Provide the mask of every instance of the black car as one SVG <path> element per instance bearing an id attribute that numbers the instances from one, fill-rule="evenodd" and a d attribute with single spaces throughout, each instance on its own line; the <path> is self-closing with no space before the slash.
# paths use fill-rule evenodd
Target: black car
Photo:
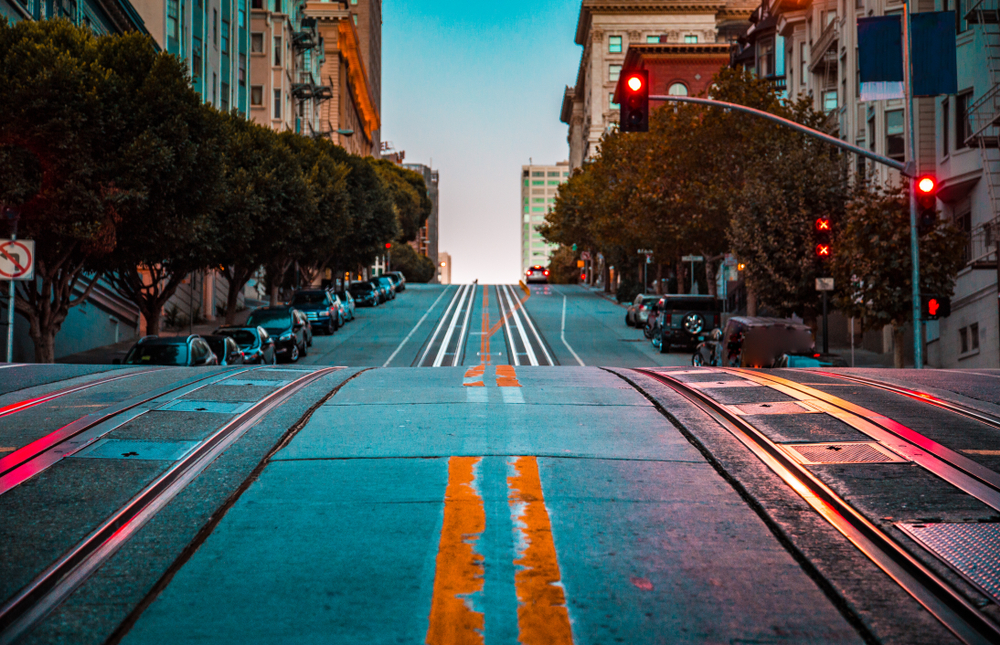
<path id="1" fill-rule="evenodd" d="M 226 366 L 244 364 L 244 359 L 243 354 L 235 340 L 231 337 L 226 335 L 207 335 L 202 337 L 208 344 L 212 351 L 215 355 L 219 365 Z"/>
<path id="2" fill-rule="evenodd" d="M 668 353 L 673 345 L 678 345 L 692 349 L 699 343 L 705 340 L 710 330 L 721 326 L 722 302 L 713 296 L 666 294 L 657 303 L 660 317 L 658 335 L 660 353 Z"/>
<path id="3" fill-rule="evenodd" d="M 274 341 L 277 358 L 282 361 L 295 362 L 301 357 L 307 354 L 307 336 L 310 332 L 305 315 L 290 306 L 270 306 L 257 309 L 250 316 L 247 322 L 247 326 L 262 327 Z"/>
<path id="4" fill-rule="evenodd" d="M 405 276 L 402 272 L 398 271 L 394 271 L 387 274 L 387 275 L 396 279 L 396 291 L 399 292 L 405 291 L 406 287 L 406 280 Z"/>
<path id="5" fill-rule="evenodd" d="M 325 290 L 321 289 L 299 290 L 293 296 L 291 305 L 305 314 L 313 329 L 331 335 L 344 324 L 344 316 L 338 301 Z"/>
<path id="6" fill-rule="evenodd" d="M 201 337 L 196 335 L 170 337 L 148 336 L 142 338 L 128 351 L 123 363 L 128 365 L 202 366 L 218 365 L 218 361 L 207 342 Z"/>
<path id="7" fill-rule="evenodd" d="M 213 332 L 218 335 L 231 337 L 239 347 L 243 355 L 245 364 L 276 364 L 276 351 L 274 342 L 263 327 L 223 326 Z"/>
<path id="8" fill-rule="evenodd" d="M 374 307 L 381 303 L 381 299 L 380 290 L 369 282 L 354 282 L 349 285 L 348 290 L 353 298 L 357 306 L 369 306 Z"/>

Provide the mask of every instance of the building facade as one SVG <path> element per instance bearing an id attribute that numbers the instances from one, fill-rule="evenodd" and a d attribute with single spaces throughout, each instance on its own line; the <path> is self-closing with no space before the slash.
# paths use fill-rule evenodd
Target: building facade
<path id="1" fill-rule="evenodd" d="M 224 111 L 236 110 L 243 116 L 248 115 L 249 99 L 249 77 L 248 64 L 249 30 L 248 0 L 134 0 L 135 7 L 156 43 L 161 49 L 177 56 L 186 62 L 193 86 L 207 102 Z"/>
<path id="2" fill-rule="evenodd" d="M 1000 65 L 988 52 L 1000 45 L 1000 27 L 995 19 L 996 2 L 959 2 L 956 12 L 958 95 L 913 99 L 915 150 L 909 148 L 910 105 L 902 99 L 861 102 L 858 81 L 857 18 L 904 14 L 901 0 L 766 0 L 753 12 L 751 27 L 742 35 L 733 57 L 734 64 L 746 66 L 786 91 L 789 98 L 808 97 L 815 109 L 827 113 L 826 129 L 837 137 L 900 161 L 914 160 L 919 173 L 935 175 L 939 182 L 938 205 L 940 216 L 966 233 L 965 265 L 958 275 L 950 318 L 925 324 L 927 362 L 934 367 L 984 368 L 1000 366 L 1000 318 L 998 314 L 997 243 L 1000 238 L 997 197 L 1000 193 L 1000 132 L 996 123 L 1000 108 Z M 855 157 L 855 169 L 860 176 L 884 183 L 901 181 L 900 173 Z M 956 11 L 956 0 L 916 0 L 913 11 Z M 891 335 L 882 333 L 864 341 L 877 351 L 891 352 Z"/>
<path id="3" fill-rule="evenodd" d="M 447 285 L 451 284 L 452 262 L 450 254 L 442 251 L 439 255 L 437 275 L 437 281 L 441 284 Z"/>
<path id="4" fill-rule="evenodd" d="M 548 264 L 550 256 L 557 246 L 545 241 L 537 229 L 544 221 L 546 215 L 554 206 L 558 187 L 569 179 L 570 171 L 569 162 L 565 161 L 554 165 L 522 165 L 521 196 L 521 270 L 523 274 L 529 266 Z"/>
<path id="5" fill-rule="evenodd" d="M 136 31 L 143 33 L 148 33 L 143 19 L 129 0 L 0 0 L 0 17 L 6 17 L 11 23 L 23 20 L 42 20 L 52 18 L 65 18 L 77 25 L 89 27 L 96 35 L 118 34 Z"/>
<path id="6" fill-rule="evenodd" d="M 569 126 L 569 169 L 575 169 L 595 154 L 601 137 L 619 119 L 619 108 L 614 102 L 615 90 L 629 47 L 645 44 L 680 45 L 726 43 L 745 31 L 747 18 L 756 6 L 753 0 L 723 0 L 692 3 L 679 3 L 672 0 L 582 0 L 574 42 L 583 47 L 576 83 L 565 89 L 560 119 Z"/>
<path id="7" fill-rule="evenodd" d="M 432 205 L 431 212 L 425 224 L 418 233 L 417 240 L 411 244 L 417 252 L 431 259 L 436 267 L 438 263 L 438 241 L 439 229 L 438 210 L 439 206 L 438 191 L 439 176 L 437 171 L 424 164 L 404 163 L 403 167 L 421 174 L 424 179 L 427 190 L 427 195 Z"/>

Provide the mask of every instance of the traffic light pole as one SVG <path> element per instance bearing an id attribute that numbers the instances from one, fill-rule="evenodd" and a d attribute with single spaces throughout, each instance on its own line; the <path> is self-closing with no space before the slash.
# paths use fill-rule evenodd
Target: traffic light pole
<path id="1" fill-rule="evenodd" d="M 718 100 L 683 96 L 651 95 L 648 100 L 676 102 L 718 107 L 752 115 L 765 119 L 866 158 L 885 166 L 895 169 L 908 178 L 914 179 L 917 175 L 915 162 L 903 163 L 878 154 L 780 116 L 750 107 Z M 920 370 L 923 365 L 923 346 L 919 282 L 919 255 L 917 217 L 917 200 L 914 188 L 911 184 L 910 198 L 911 257 L 912 273 L 912 297 L 914 332 L 914 351 L 915 367 Z M 915 157 L 913 124 L 912 93 L 907 89 L 907 96 L 909 100 L 910 124 L 909 130 L 911 157 Z M 907 88 L 909 88 L 910 71 L 909 42 L 904 43 L 904 68 L 907 74 Z M 904 36 L 909 37 L 909 11 L 904 22 L 907 28 Z"/>
<path id="2" fill-rule="evenodd" d="M 910 216 L 912 304 L 914 343 L 914 367 L 920 370 L 923 366 L 923 326 L 921 318 L 920 271 L 919 258 L 919 243 L 917 217 L 918 204 L 914 180 L 910 189 Z M 904 1 L 903 33 L 903 64 L 905 76 L 905 94 L 909 115 L 909 149 L 912 169 L 916 170 L 916 165 L 912 79 L 912 68 L 910 52 L 911 21 L 910 0 Z"/>

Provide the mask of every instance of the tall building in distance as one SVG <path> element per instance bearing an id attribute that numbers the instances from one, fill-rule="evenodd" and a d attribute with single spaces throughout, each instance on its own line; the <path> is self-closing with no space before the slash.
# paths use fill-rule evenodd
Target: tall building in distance
<path id="1" fill-rule="evenodd" d="M 569 161 L 571 169 L 579 168 L 585 160 L 594 156 L 601 137 L 619 117 L 619 107 L 614 102 L 615 89 L 630 46 L 642 44 L 665 46 L 655 53 L 689 58 L 695 66 L 701 66 L 706 55 L 718 54 L 717 48 L 704 46 L 728 43 L 746 29 L 751 12 L 759 5 L 759 0 L 720 0 L 716 2 L 677 2 L 673 0 L 582 0 L 574 41 L 583 48 L 575 86 L 565 88 L 560 119 L 568 125 Z M 651 85 L 651 93 L 685 92 L 693 95 L 700 84 L 709 80 L 700 71 L 685 69 L 692 66 L 686 61 L 674 66 L 674 73 L 664 76 Z"/>
<path id="2" fill-rule="evenodd" d="M 553 208 L 558 187 L 569 179 L 570 169 L 568 160 L 554 165 L 522 165 L 521 208 L 522 217 L 521 236 L 521 268 L 522 274 L 530 266 L 548 264 L 551 253 L 555 250 L 556 246 L 545 242 L 537 230 L 538 226 L 543 223 L 546 213 Z"/>
<path id="3" fill-rule="evenodd" d="M 437 281 L 441 284 L 447 285 L 451 283 L 451 272 L 452 266 L 450 253 L 443 252 L 439 252 L 439 257 L 437 271 Z"/>
<path id="4" fill-rule="evenodd" d="M 438 263 L 438 172 L 423 164 L 409 163 L 402 163 L 403 167 L 418 173 L 422 175 L 426 185 L 428 198 L 430 199 L 432 206 L 431 212 L 425 224 L 418 233 L 417 240 L 411 244 L 417 252 L 431 259 L 437 267 Z"/>

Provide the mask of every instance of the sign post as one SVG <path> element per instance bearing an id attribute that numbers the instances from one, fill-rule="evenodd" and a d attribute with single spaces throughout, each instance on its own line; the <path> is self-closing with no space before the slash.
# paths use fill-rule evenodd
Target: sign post
<path id="1" fill-rule="evenodd" d="M 694 264 L 697 262 L 704 262 L 704 256 L 687 255 L 682 257 L 682 262 L 691 262 L 691 288 L 689 293 L 694 293 L 695 287 L 695 277 L 694 273 L 695 271 Z"/>
<path id="2" fill-rule="evenodd" d="M 7 207 L 2 209 L 2 217 L 11 222 L 11 240 L 0 240 L 0 279 L 9 279 L 8 322 L 6 352 L 6 363 L 13 363 L 13 332 L 14 326 L 16 293 L 15 289 L 16 281 L 33 279 L 34 273 L 35 250 L 33 241 L 17 241 L 17 227 L 20 212 L 14 208 Z"/>
<path id="3" fill-rule="evenodd" d="M 834 278 L 816 278 L 815 284 L 816 290 L 822 292 L 823 337 L 822 335 L 823 353 L 829 354 L 828 314 L 828 293 L 834 289 Z"/>

